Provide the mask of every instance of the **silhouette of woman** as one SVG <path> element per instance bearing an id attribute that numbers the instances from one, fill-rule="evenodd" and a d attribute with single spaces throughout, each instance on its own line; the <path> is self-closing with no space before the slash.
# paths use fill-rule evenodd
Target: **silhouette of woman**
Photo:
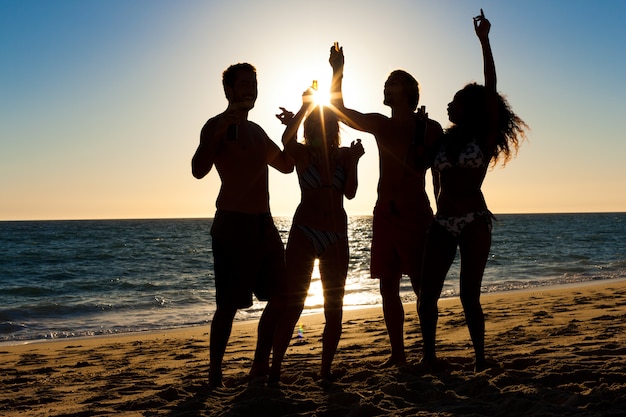
<path id="1" fill-rule="evenodd" d="M 273 358 L 268 383 L 276 383 L 280 380 L 281 365 L 296 324 L 305 304 L 315 260 L 319 259 L 319 270 L 323 288 L 325 323 L 320 377 L 332 381 L 331 366 L 342 331 L 342 315 L 344 291 L 349 259 L 349 250 L 347 234 L 347 216 L 343 206 L 343 198 L 353 199 L 357 190 L 357 164 L 364 151 L 360 140 L 353 142 L 350 147 L 340 147 L 339 123 L 337 115 L 328 107 L 314 105 L 312 97 L 313 90 L 309 88 L 304 92 L 301 109 L 293 116 L 282 107 L 282 115 L 277 115 L 287 126 L 282 139 L 286 152 L 295 162 L 301 193 L 301 200 L 293 219 L 286 249 L 286 259 L 288 283 L 282 292 L 282 297 L 270 301 L 281 314 L 277 315 L 273 341 Z M 267 368 L 269 351 L 256 354 L 251 376 L 256 377 Z M 296 138 L 298 129 L 304 119 L 304 143 L 299 143 Z"/>
<path id="2" fill-rule="evenodd" d="M 476 357 L 475 369 L 481 370 L 493 364 L 485 358 L 484 345 L 485 320 L 480 302 L 481 283 L 491 244 L 491 224 L 493 216 L 487 207 L 481 188 L 489 166 L 494 165 L 502 158 L 504 164 L 516 153 L 527 126 L 511 109 L 503 97 L 497 93 L 495 67 L 488 35 L 491 26 L 481 9 L 481 15 L 474 18 L 474 27 L 482 47 L 484 66 L 485 86 L 470 83 L 456 93 L 447 110 L 451 126 L 447 128 L 433 164 L 434 189 L 436 197 L 437 212 L 428 234 L 424 258 L 423 277 L 418 304 L 418 310 L 423 340 L 423 363 L 430 367 L 436 365 L 435 339 L 438 316 L 437 302 L 441 294 L 445 278 L 459 248 L 461 264 L 460 269 L 460 296 Z"/>

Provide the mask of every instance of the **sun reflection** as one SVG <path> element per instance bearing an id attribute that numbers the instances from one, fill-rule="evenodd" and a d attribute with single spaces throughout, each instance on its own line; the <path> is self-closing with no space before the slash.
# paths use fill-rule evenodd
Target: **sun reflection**
<path id="1" fill-rule="evenodd" d="M 305 304 L 306 307 L 318 307 L 323 306 L 323 300 L 324 302 L 322 284 L 321 282 L 319 268 L 319 260 L 316 259 L 314 265 L 311 282 Z"/>

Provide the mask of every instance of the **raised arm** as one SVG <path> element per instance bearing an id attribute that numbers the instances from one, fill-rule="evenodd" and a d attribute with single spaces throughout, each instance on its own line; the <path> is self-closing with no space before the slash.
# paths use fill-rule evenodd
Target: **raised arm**
<path id="1" fill-rule="evenodd" d="M 331 88 L 331 104 L 336 108 L 341 119 L 344 123 L 353 128 L 362 131 L 375 134 L 384 116 L 374 113 L 365 114 L 352 109 L 346 108 L 343 101 L 342 88 L 344 61 L 343 47 L 339 47 L 337 43 L 330 48 L 329 62 L 333 70 L 333 74 Z"/>
<path id="2" fill-rule="evenodd" d="M 337 42 L 330 49 L 329 62 L 333 71 L 330 94 L 331 104 L 340 110 L 345 110 L 342 93 L 342 85 L 344 62 L 343 47 L 339 47 Z"/>
<path id="3" fill-rule="evenodd" d="M 295 115 L 284 108 L 280 107 L 282 113 L 275 116 L 286 126 L 286 127 L 282 137 L 282 142 L 285 148 L 285 151 L 289 154 L 294 155 L 298 147 L 297 138 L 297 132 L 303 120 L 313 105 L 313 93 L 309 87 L 302 95 L 302 106 Z"/>
<path id="4" fill-rule="evenodd" d="M 488 124 L 486 142 L 487 152 L 491 154 L 495 153 L 500 134 L 499 129 L 498 99 L 496 74 L 495 65 L 489 38 L 489 33 L 491 26 L 490 22 L 485 17 L 483 10 L 481 8 L 481 15 L 474 17 L 474 23 L 475 31 L 480 41 L 482 49 L 485 81 L 485 87 L 490 94 L 487 95 L 487 102 Z"/>
<path id="5" fill-rule="evenodd" d="M 485 17 L 483 10 L 481 8 L 481 15 L 474 17 L 474 27 L 481 44 L 483 56 L 485 87 L 490 91 L 497 92 L 495 64 L 489 39 L 489 33 L 491 26 L 490 22 Z"/>

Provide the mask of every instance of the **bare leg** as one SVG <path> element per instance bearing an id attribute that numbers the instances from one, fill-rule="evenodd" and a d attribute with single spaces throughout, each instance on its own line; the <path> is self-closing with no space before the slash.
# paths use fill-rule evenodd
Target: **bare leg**
<path id="1" fill-rule="evenodd" d="M 320 260 L 320 272 L 322 283 L 324 290 L 324 312 L 326 321 L 323 334 L 323 348 L 320 374 L 323 379 L 332 380 L 331 369 L 332 364 L 342 333 L 343 301 L 345 290 L 345 284 L 348 267 L 348 244 L 347 240 L 340 240 L 327 249 Z"/>
<path id="2" fill-rule="evenodd" d="M 281 313 L 281 302 L 279 297 L 273 297 L 266 306 L 259 321 L 257 332 L 257 344 L 254 358 L 250 373 L 251 378 L 266 377 L 269 372 L 269 359 L 272 349 L 272 345 L 275 335 L 278 320 Z"/>
<path id="3" fill-rule="evenodd" d="M 485 321 L 480 301 L 480 295 L 482 279 L 489 253 L 491 242 L 491 232 L 487 223 L 477 220 L 466 226 L 460 240 L 461 267 L 460 280 L 461 289 L 460 296 L 464 310 L 466 321 L 475 351 L 477 371 L 486 366 L 484 344 Z"/>
<path id="4" fill-rule="evenodd" d="M 223 386 L 222 379 L 222 363 L 226 348 L 232 328 L 232 323 L 237 310 L 235 309 L 221 308 L 218 306 L 215 312 L 212 320 L 210 336 L 210 355 L 209 378 L 209 387 L 214 388 Z"/>
<path id="5" fill-rule="evenodd" d="M 287 273 L 289 278 L 289 288 L 285 289 L 284 304 L 285 308 L 280 312 L 280 316 L 277 320 L 277 327 L 274 335 L 272 365 L 269 376 L 269 382 L 279 382 L 282 363 L 292 337 L 294 328 L 302 311 L 308 292 L 315 259 L 314 249 L 306 236 L 298 228 L 292 228 L 286 250 Z"/>
<path id="6" fill-rule="evenodd" d="M 418 311 L 423 340 L 423 362 L 434 365 L 436 358 L 436 330 L 438 319 L 438 302 L 446 276 L 456 254 L 456 240 L 444 229 L 439 226 L 433 225 L 428 235 L 425 252 L 422 282 L 420 288 L 420 294 L 418 300 Z"/>
<path id="7" fill-rule="evenodd" d="M 268 382 L 277 382 L 280 380 L 281 370 L 283 360 L 292 338 L 294 328 L 300 316 L 302 308 L 295 305 L 290 305 L 287 309 L 283 310 L 281 317 L 278 324 L 274 338 L 273 352 L 271 369 L 270 369 Z"/>
<path id="8" fill-rule="evenodd" d="M 383 313 L 391 347 L 391 357 L 381 366 L 388 367 L 405 363 L 406 359 L 404 347 L 404 309 L 399 294 L 399 290 L 401 275 L 395 272 L 394 276 L 380 277 L 380 288 L 383 304 Z"/>
<path id="9" fill-rule="evenodd" d="M 334 358 L 342 332 L 342 308 L 331 307 L 325 302 L 325 315 L 326 323 L 323 334 L 323 346 L 321 366 L 320 376 L 325 379 L 331 379 L 331 370 L 332 362 Z"/>

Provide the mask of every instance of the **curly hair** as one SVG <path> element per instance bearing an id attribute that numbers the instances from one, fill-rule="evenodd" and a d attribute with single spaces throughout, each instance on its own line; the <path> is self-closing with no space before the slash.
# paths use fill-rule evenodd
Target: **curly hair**
<path id="1" fill-rule="evenodd" d="M 514 112 L 505 97 L 497 93 L 490 92 L 485 86 L 474 83 L 469 83 L 455 95 L 455 99 L 459 102 L 463 110 L 463 117 L 446 130 L 446 134 L 456 138 L 464 133 L 468 133 L 473 137 L 484 147 L 488 132 L 492 122 L 490 119 L 493 112 L 491 108 L 495 103 L 497 107 L 497 122 L 498 134 L 491 161 L 493 166 L 497 165 L 498 161 L 502 160 L 504 166 L 511 158 L 517 154 L 521 142 L 526 139 L 525 132 L 528 128 L 527 124 Z"/>

